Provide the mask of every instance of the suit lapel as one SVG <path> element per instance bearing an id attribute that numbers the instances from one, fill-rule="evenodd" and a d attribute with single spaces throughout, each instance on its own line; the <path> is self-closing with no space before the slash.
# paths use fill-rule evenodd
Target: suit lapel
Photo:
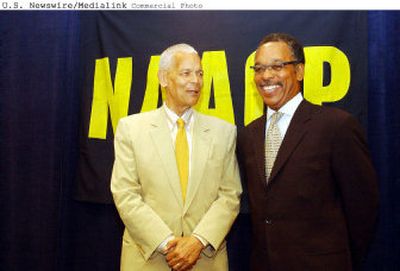
<path id="1" fill-rule="evenodd" d="M 204 122 L 201 115 L 194 111 L 193 135 L 192 136 L 192 151 L 191 170 L 186 199 L 184 207 L 184 213 L 187 211 L 194 197 L 199 186 L 202 181 L 206 163 L 211 143 L 210 130 L 206 122 Z"/>
<path id="2" fill-rule="evenodd" d="M 262 184 L 265 190 L 266 190 L 267 186 L 266 187 L 265 166 L 265 131 L 266 115 L 264 114 L 261 118 L 254 123 L 255 124 L 250 131 L 250 135 L 249 140 L 252 140 L 252 145 L 256 163 L 256 169 L 259 176 L 259 179 L 262 180 Z"/>
<path id="3" fill-rule="evenodd" d="M 159 155 L 159 159 L 161 160 L 165 170 L 166 174 L 166 178 L 170 185 L 174 193 L 174 196 L 181 206 L 183 206 L 182 194 L 180 185 L 179 176 L 176 163 L 175 153 L 171 138 L 171 133 L 168 126 L 166 118 L 165 113 L 161 107 L 155 112 L 155 116 L 150 124 L 153 128 L 150 132 L 151 137 Z"/>
<path id="4" fill-rule="evenodd" d="M 297 109 L 291 121 L 280 148 L 277 155 L 274 165 L 272 169 L 270 178 L 269 183 L 273 182 L 275 177 L 280 170 L 288 159 L 296 147 L 304 136 L 308 131 L 305 125 L 307 121 L 311 119 L 312 111 L 312 105 L 304 99 Z"/>

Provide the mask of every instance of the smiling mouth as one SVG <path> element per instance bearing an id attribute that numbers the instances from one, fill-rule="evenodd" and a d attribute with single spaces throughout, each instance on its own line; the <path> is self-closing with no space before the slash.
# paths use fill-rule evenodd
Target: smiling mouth
<path id="1" fill-rule="evenodd" d="M 197 95 L 200 93 L 200 90 L 190 89 L 192 90 L 188 90 L 186 91 L 190 94 Z"/>
<path id="2" fill-rule="evenodd" d="M 281 85 L 279 84 L 275 84 L 271 85 L 267 85 L 261 86 L 261 89 L 266 93 L 271 93 L 280 88 L 281 88 Z"/>

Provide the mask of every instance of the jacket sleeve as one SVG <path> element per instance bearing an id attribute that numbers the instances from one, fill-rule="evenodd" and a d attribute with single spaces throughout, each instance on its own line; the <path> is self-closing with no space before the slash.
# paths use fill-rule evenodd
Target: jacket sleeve
<path id="1" fill-rule="evenodd" d="M 197 225 L 193 233 L 200 235 L 206 239 L 214 249 L 218 249 L 229 231 L 239 211 L 240 201 L 240 196 L 242 191 L 237 161 L 235 153 L 236 145 L 236 128 L 232 127 L 226 139 L 224 137 L 223 141 L 227 141 L 226 147 L 227 146 L 223 161 L 221 179 L 220 185 L 218 189 L 218 194 L 217 199 L 213 202 L 211 206 Z"/>
<path id="2" fill-rule="evenodd" d="M 360 125 L 352 116 L 348 116 L 339 127 L 336 132 L 333 143 L 332 169 L 341 194 L 343 208 L 345 213 L 349 234 L 354 266 L 358 268 L 367 252 L 368 246 L 372 238 L 374 232 L 378 209 L 378 184 L 376 174 L 371 161 L 364 134 Z"/>
<path id="3" fill-rule="evenodd" d="M 146 260 L 150 257 L 157 248 L 172 232 L 169 228 L 150 206 L 143 201 L 140 180 L 138 173 L 134 150 L 129 135 L 129 127 L 122 119 L 118 126 L 115 137 L 115 159 L 111 181 L 111 190 L 116 207 L 125 226 L 127 231 L 136 244 Z"/>

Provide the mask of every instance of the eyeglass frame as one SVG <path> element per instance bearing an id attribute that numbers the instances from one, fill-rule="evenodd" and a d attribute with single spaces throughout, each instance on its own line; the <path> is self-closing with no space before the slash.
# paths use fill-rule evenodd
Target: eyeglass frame
<path id="1" fill-rule="evenodd" d="M 272 64 L 267 65 L 259 64 L 252 66 L 250 66 L 251 70 L 252 68 L 256 74 L 260 74 L 265 72 L 267 70 L 271 70 L 275 72 L 280 72 L 286 65 L 297 64 L 301 63 L 301 61 L 297 60 L 291 60 L 293 61 L 279 62 Z M 259 71 L 257 71 L 257 66 L 261 66 Z"/>

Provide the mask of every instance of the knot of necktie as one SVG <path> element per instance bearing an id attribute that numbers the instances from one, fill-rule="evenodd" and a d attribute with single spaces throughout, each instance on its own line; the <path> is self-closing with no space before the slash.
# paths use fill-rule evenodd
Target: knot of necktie
<path id="1" fill-rule="evenodd" d="M 185 124 L 184 120 L 181 118 L 180 117 L 177 121 L 177 125 L 179 129 L 180 129 L 184 128 Z"/>
<path id="2" fill-rule="evenodd" d="M 283 115 L 283 113 L 278 111 L 274 113 L 273 113 L 271 117 L 271 125 L 276 125 L 277 123 Z"/>

